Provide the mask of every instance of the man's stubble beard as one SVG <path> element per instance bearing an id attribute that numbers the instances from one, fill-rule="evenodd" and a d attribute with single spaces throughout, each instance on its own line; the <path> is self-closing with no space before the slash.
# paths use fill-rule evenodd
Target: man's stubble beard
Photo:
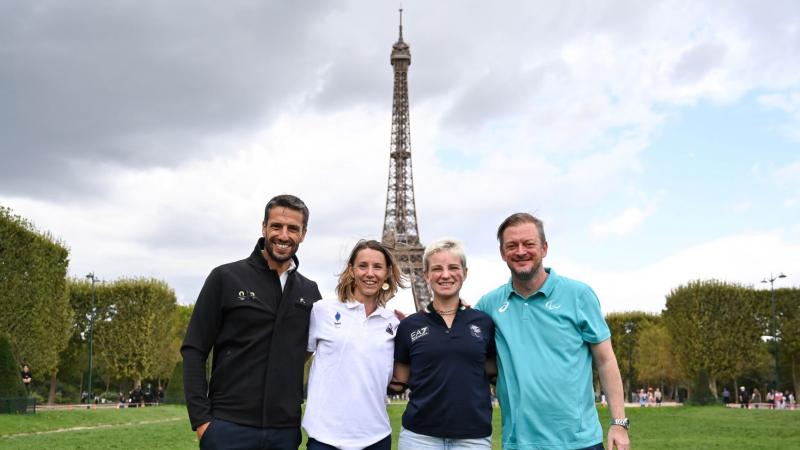
<path id="1" fill-rule="evenodd" d="M 288 261 L 292 259 L 296 253 L 298 249 L 298 245 L 292 242 L 292 249 L 288 256 L 284 257 L 278 257 L 272 250 L 272 246 L 270 242 L 265 240 L 264 250 L 265 250 L 271 260 L 277 263 L 283 263 Z"/>
<path id="2" fill-rule="evenodd" d="M 526 282 L 532 280 L 534 277 L 535 272 L 533 271 L 528 271 L 522 272 L 512 271 L 512 274 L 514 278 L 520 281 Z"/>
<path id="3" fill-rule="evenodd" d="M 527 282 L 532 280 L 540 270 L 542 267 L 542 262 L 533 267 L 528 271 L 516 271 L 511 268 L 512 277 L 517 280 L 523 282 Z"/>

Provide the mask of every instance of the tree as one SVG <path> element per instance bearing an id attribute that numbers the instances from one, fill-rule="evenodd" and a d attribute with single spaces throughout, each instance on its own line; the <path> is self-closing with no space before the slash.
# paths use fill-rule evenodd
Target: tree
<path id="1" fill-rule="evenodd" d="M 759 305 L 754 289 L 715 280 L 705 281 L 694 281 L 673 290 L 667 297 L 667 304 L 662 316 L 671 337 L 677 362 L 686 376 L 695 379 L 701 376 L 707 376 L 711 393 L 717 397 L 716 380 L 721 377 L 737 377 L 749 367 L 753 355 L 760 351 L 761 338 L 765 330 L 763 305 Z"/>
<path id="2" fill-rule="evenodd" d="M 67 345 L 73 313 L 70 307 L 67 293 L 66 276 L 68 261 L 68 250 L 64 244 L 55 239 L 48 233 L 41 233 L 28 221 L 11 213 L 11 209 L 0 207 L 0 328 L 9 334 L 10 344 L 16 357 L 28 364 L 36 378 L 50 381 L 52 390 L 55 383 L 58 368 L 59 354 Z"/>
<path id="3" fill-rule="evenodd" d="M 666 327 L 661 324 L 653 324 L 641 331 L 638 337 L 635 351 L 637 358 L 634 363 L 639 379 L 659 386 L 664 390 L 665 384 L 675 385 L 683 378 L 676 361 L 672 349 L 672 339 Z"/>
<path id="4" fill-rule="evenodd" d="M 174 404 L 185 404 L 185 399 L 183 379 L 182 361 L 178 361 L 175 365 L 169 380 L 165 394 L 165 403 Z"/>
<path id="5" fill-rule="evenodd" d="M 700 370 L 697 374 L 692 385 L 692 394 L 687 403 L 694 405 L 699 405 L 704 406 L 715 402 L 716 396 L 710 389 L 711 385 L 708 378 L 707 372 L 704 370 Z"/>
<path id="6" fill-rule="evenodd" d="M 181 361 L 181 357 L 180 350 L 193 309 L 193 305 L 176 305 L 172 318 L 171 326 L 169 331 L 170 341 L 168 348 L 157 360 L 154 376 L 160 380 L 169 379 L 174 375 L 174 368 L 176 363 Z"/>
<path id="7" fill-rule="evenodd" d="M 778 318 L 777 328 L 780 340 L 780 353 L 785 356 L 785 363 L 781 362 L 785 375 L 781 373 L 782 388 L 786 388 L 789 383 L 785 382 L 791 379 L 791 388 L 796 393 L 800 393 L 800 288 L 783 288 L 775 290 Z M 760 302 L 771 302 L 770 291 L 759 291 Z"/>
<path id="8" fill-rule="evenodd" d="M 164 281 L 152 279 L 121 279 L 108 286 L 107 297 L 102 303 L 103 308 L 95 322 L 95 342 L 110 373 L 117 379 L 127 378 L 136 383 L 141 382 L 143 378 L 156 376 L 159 368 L 159 361 L 163 354 L 168 352 L 172 342 L 170 334 L 173 326 L 173 314 L 176 304 L 175 294 Z"/>
<path id="9" fill-rule="evenodd" d="M 658 315 L 639 311 L 630 311 L 632 312 L 611 313 L 606 316 L 606 320 L 611 332 L 611 339 L 625 387 L 629 396 L 631 391 L 635 391 L 639 376 L 634 363 L 639 356 L 636 351 L 638 338 L 643 331 L 655 324 L 660 323 L 661 319 Z"/>
<path id="10" fill-rule="evenodd" d="M 83 391 L 94 392 L 98 382 L 102 380 L 109 381 L 110 375 L 105 364 L 105 360 L 102 356 L 104 348 L 98 345 L 96 338 L 97 329 L 104 323 L 112 319 L 114 312 L 110 304 L 113 283 L 97 282 L 93 288 L 91 282 L 84 278 L 72 278 L 68 280 L 70 306 L 75 313 L 70 331 L 70 337 L 67 347 L 60 353 L 60 369 L 61 373 L 76 380 L 79 385 L 78 393 Z M 87 386 L 83 383 L 88 383 L 88 360 L 89 348 L 88 343 L 92 321 L 92 312 L 95 316 L 92 331 L 93 338 L 92 361 L 92 386 Z"/>
<path id="11" fill-rule="evenodd" d="M 0 334 L 0 397 L 21 397 L 25 395 L 25 390 L 21 380 L 19 367 L 13 355 L 9 337 L 4 334 Z"/>

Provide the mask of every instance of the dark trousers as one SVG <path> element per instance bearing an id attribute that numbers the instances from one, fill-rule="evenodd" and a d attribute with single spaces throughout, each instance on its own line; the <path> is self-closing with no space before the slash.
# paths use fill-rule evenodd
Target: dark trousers
<path id="1" fill-rule="evenodd" d="M 215 418 L 206 429 L 200 442 L 200 449 L 207 450 L 297 450 L 302 440 L 300 428 L 263 428 L 246 426 Z"/>
<path id="2" fill-rule="evenodd" d="M 602 442 L 593 446 L 582 449 L 580 450 L 604 450 L 604 446 Z"/>
<path id="3" fill-rule="evenodd" d="M 391 450 L 391 434 L 385 438 L 379 441 L 364 448 L 364 450 Z M 308 439 L 306 450 L 337 450 L 337 448 L 327 444 L 318 441 L 312 438 Z"/>

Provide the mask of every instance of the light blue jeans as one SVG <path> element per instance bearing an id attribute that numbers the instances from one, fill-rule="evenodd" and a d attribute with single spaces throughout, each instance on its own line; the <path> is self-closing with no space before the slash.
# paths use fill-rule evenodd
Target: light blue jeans
<path id="1" fill-rule="evenodd" d="M 398 450 L 491 450 L 492 446 L 491 435 L 484 438 L 468 439 L 454 439 L 442 438 L 418 434 L 401 427 L 398 443 Z"/>

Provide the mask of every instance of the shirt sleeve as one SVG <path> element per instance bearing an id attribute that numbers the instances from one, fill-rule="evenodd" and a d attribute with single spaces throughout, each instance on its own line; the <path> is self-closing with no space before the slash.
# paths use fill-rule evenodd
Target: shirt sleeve
<path id="1" fill-rule="evenodd" d="M 599 300 L 593 290 L 587 286 L 581 293 L 578 298 L 578 322 L 581 333 L 582 339 L 587 342 L 594 344 L 607 340 L 610 336 L 610 330 L 602 314 Z"/>
<path id="2" fill-rule="evenodd" d="M 406 364 L 410 364 L 410 348 L 409 325 L 409 318 L 407 318 L 402 321 L 400 321 L 395 338 L 394 358 L 395 362 Z"/>
<path id="3" fill-rule="evenodd" d="M 220 291 L 220 278 L 219 269 L 215 269 L 209 274 L 199 295 L 193 311 L 181 349 L 183 360 L 183 372 L 184 390 L 190 421 L 193 431 L 199 426 L 212 420 L 213 416 L 210 401 L 207 394 L 208 390 L 208 382 L 206 378 L 206 361 L 215 341 L 222 319 Z"/>
<path id="4" fill-rule="evenodd" d="M 473 308 L 477 310 L 485 313 L 488 314 L 488 310 L 490 309 L 488 305 L 489 301 L 487 297 L 489 296 L 487 295 L 483 295 L 478 301 L 473 307 Z"/>
<path id="5" fill-rule="evenodd" d="M 309 323 L 309 329 L 307 347 L 307 352 L 315 352 L 317 347 L 318 333 L 319 329 L 317 315 L 322 304 L 318 301 L 313 304 L 310 316 Z"/>

